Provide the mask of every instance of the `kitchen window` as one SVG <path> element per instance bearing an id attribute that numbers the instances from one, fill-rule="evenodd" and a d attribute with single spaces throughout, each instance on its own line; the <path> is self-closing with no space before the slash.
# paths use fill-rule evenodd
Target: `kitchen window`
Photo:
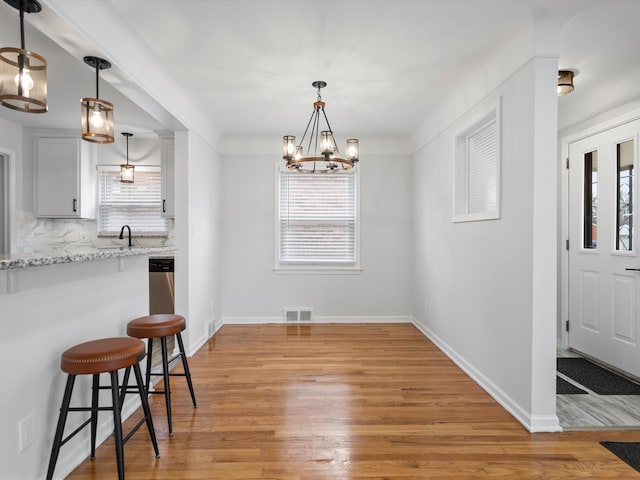
<path id="1" fill-rule="evenodd" d="M 99 193 L 98 200 L 98 234 L 105 236 L 118 235 L 123 225 L 128 224 L 135 236 L 167 236 L 169 229 L 168 220 L 162 217 L 161 178 L 161 168 L 152 166 L 143 167 L 135 166 L 135 183 L 120 183 L 120 169 L 116 166 L 98 166 Z"/>
<path id="2" fill-rule="evenodd" d="M 360 271 L 359 266 L 358 236 L 359 232 L 358 195 L 358 173 L 355 169 L 347 172 L 323 174 L 310 174 L 278 169 L 276 236 L 276 271 L 283 273 L 307 270 L 311 273 L 330 270 L 336 273 L 356 273 Z"/>

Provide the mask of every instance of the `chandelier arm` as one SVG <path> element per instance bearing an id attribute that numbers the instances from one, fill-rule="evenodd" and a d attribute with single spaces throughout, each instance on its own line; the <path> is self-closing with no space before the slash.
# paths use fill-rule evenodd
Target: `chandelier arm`
<path id="1" fill-rule="evenodd" d="M 318 109 L 314 107 L 314 121 L 312 126 L 311 133 L 309 140 L 308 149 L 307 151 L 310 155 L 312 151 L 313 152 L 314 157 L 317 151 L 318 134 L 319 122 L 319 118 Z M 316 168 L 316 164 L 314 160 L 313 164 L 313 168 L 310 172 L 315 173 Z M 315 134 L 315 144 L 312 149 L 312 144 L 314 137 Z"/>
<path id="2" fill-rule="evenodd" d="M 316 111 L 315 113 L 315 109 L 312 113 L 304 132 L 302 137 L 300 141 L 300 145 L 303 145 L 304 140 L 306 136 L 312 121 L 314 118 Z"/>
<path id="3" fill-rule="evenodd" d="M 320 126 L 319 115 L 319 110 L 316 110 L 316 119 L 314 124 L 315 130 L 315 135 L 314 154 L 319 151 L 318 150 L 319 130 Z"/>

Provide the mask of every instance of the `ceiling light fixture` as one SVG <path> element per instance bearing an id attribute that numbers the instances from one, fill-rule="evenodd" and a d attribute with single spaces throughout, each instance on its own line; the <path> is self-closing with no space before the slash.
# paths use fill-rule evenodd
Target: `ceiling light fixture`
<path id="1" fill-rule="evenodd" d="M 6 47 L 0 49 L 0 103 L 8 108 L 29 113 L 47 113 L 47 63 L 44 57 L 25 49 L 24 30 L 24 13 L 37 13 L 41 11 L 41 5 L 35 0 L 5 0 L 6 3 L 19 10 L 20 18 L 21 48 Z"/>
<path id="2" fill-rule="evenodd" d="M 558 73 L 557 96 L 562 96 L 572 92 L 574 88 L 573 82 L 574 72 L 570 70 L 559 70 Z"/>
<path id="3" fill-rule="evenodd" d="M 283 137 L 283 158 L 288 169 L 308 173 L 326 173 L 351 169 L 359 160 L 359 140 L 354 138 L 346 140 L 346 156 L 341 156 L 338 148 L 324 108 L 325 104 L 322 100 L 320 90 L 328 85 L 323 81 L 315 81 L 311 85 L 317 89 L 317 101 L 313 103 L 314 109 L 300 142 L 296 144 L 296 137 L 289 135 Z M 320 115 L 321 111 L 326 125 L 326 130 L 320 131 Z M 305 138 L 309 135 L 305 154 Z"/>
<path id="4" fill-rule="evenodd" d="M 95 69 L 96 75 L 96 98 L 81 98 L 81 113 L 82 139 L 90 142 L 104 144 L 114 143 L 113 104 L 109 102 L 99 99 L 99 71 L 111 67 L 110 61 L 94 56 L 84 56 L 84 62 Z"/>
<path id="5" fill-rule="evenodd" d="M 133 133 L 123 132 L 122 131 L 122 135 L 126 137 L 126 164 L 121 164 L 121 176 L 120 181 L 123 183 L 134 183 L 134 165 L 129 165 L 129 137 L 133 136 Z"/>

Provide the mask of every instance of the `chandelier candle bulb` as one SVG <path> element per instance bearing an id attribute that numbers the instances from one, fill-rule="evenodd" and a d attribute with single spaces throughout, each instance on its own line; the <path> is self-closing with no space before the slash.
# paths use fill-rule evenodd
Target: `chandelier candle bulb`
<path id="1" fill-rule="evenodd" d="M 321 139 L 321 153 L 326 156 L 331 156 L 334 152 L 334 141 L 333 136 L 331 131 L 320 131 Z"/>
<path id="2" fill-rule="evenodd" d="M 348 139 L 346 142 L 346 147 L 347 159 L 353 162 L 357 162 L 359 158 L 359 143 L 358 139 Z"/>
<path id="3" fill-rule="evenodd" d="M 287 160 L 291 160 L 293 158 L 294 154 L 297 150 L 295 143 L 296 137 L 294 136 L 288 135 L 283 137 L 283 159 Z"/>

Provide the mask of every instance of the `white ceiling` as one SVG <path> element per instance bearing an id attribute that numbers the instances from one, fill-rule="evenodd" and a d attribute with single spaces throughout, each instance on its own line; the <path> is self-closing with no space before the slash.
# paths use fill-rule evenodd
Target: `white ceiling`
<path id="1" fill-rule="evenodd" d="M 104 55 L 96 45 L 48 10 L 72 9 L 91 2 L 101 9 L 109 8 L 147 50 L 155 67 L 174 82 L 210 117 L 222 136 L 275 136 L 302 133 L 315 99 L 313 80 L 325 80 L 329 85 L 322 92 L 332 129 L 346 136 L 410 136 L 448 94 L 461 89 L 487 66 L 487 58 L 504 49 L 531 25 L 533 15 L 563 16 L 584 11 L 566 25 L 561 38 L 560 67 L 578 70 L 575 93 L 559 100 L 561 128 L 596 113 L 596 109 L 609 108 L 640 97 L 635 87 L 640 76 L 639 43 L 640 0 L 350 0 L 57 0 L 42 0 L 43 13 L 27 15 L 26 47 L 46 57 L 49 63 L 49 112 L 43 115 L 25 114 L 0 107 L 0 117 L 35 127 L 79 128 L 79 98 L 95 94 L 95 72 L 82 62 L 82 55 Z M 118 71 L 116 58 L 113 72 L 104 72 L 99 96 L 114 103 L 118 133 L 124 130 L 139 132 L 176 128 L 172 112 L 158 113 L 164 106 L 145 103 L 143 111 L 128 100 L 127 73 Z M 19 46 L 18 11 L 0 2 L 0 46 Z M 622 70 L 630 81 L 615 83 L 615 90 L 603 86 Z"/>

